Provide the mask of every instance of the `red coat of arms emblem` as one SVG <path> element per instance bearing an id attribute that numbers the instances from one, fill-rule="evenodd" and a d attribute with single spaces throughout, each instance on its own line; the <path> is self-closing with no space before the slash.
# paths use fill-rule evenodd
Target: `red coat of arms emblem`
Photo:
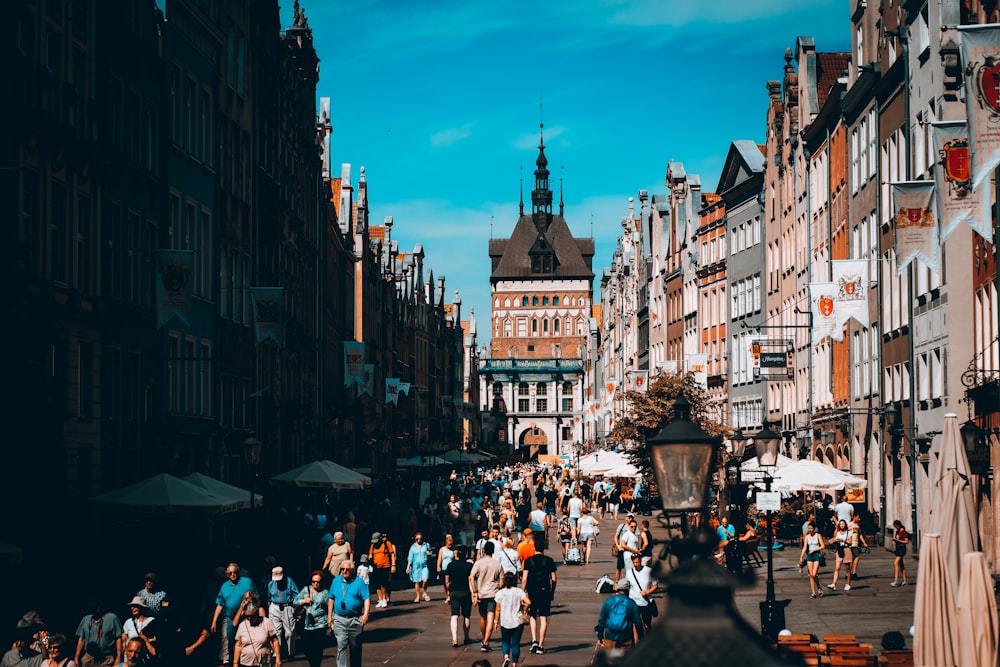
<path id="1" fill-rule="evenodd" d="M 978 85 L 980 90 L 981 98 L 985 105 L 995 114 L 1000 112 L 1000 62 L 994 61 L 990 57 L 979 70 Z"/>
<path id="2" fill-rule="evenodd" d="M 834 300 L 828 296 L 822 296 L 817 303 L 820 311 L 823 316 L 828 317 L 833 313 L 834 307 Z"/>

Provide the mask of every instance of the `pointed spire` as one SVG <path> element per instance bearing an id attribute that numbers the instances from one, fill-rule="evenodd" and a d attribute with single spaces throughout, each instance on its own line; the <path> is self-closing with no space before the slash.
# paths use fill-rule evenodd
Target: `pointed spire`
<path id="1" fill-rule="evenodd" d="M 563 165 L 560 165 L 560 189 L 559 210 L 559 214 L 561 217 L 564 213 L 563 188 L 563 178 L 562 174 L 564 167 Z"/>
<path id="2" fill-rule="evenodd" d="M 535 181 L 535 188 L 532 193 L 533 215 L 540 213 L 551 214 L 552 194 L 549 188 L 549 172 L 547 168 L 547 160 L 544 153 L 545 146 L 543 136 L 544 125 L 540 122 L 540 132 L 539 155 L 536 160 Z"/>
<path id="3" fill-rule="evenodd" d="M 519 192 L 520 196 L 519 209 L 519 215 L 522 216 L 524 215 L 524 210 L 523 187 L 523 163 L 520 168 L 521 174 L 519 181 Z"/>

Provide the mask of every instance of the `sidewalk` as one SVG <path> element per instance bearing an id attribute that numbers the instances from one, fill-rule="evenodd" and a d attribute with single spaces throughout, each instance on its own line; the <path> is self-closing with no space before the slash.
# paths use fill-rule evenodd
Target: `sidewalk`
<path id="1" fill-rule="evenodd" d="M 820 570 L 825 596 L 811 600 L 807 574 L 799 575 L 797 565 L 799 549 L 791 546 L 774 553 L 775 597 L 792 601 L 786 609 L 786 625 L 793 633 L 812 633 L 821 638 L 826 633 L 855 633 L 860 641 L 878 646 L 883 633 L 894 629 L 907 636 L 912 622 L 917 563 L 911 556 L 907 558 L 910 586 L 896 588 L 888 586 L 892 579 L 892 555 L 879 547 L 862 556 L 859 570 L 863 578 L 849 592 L 829 590 L 826 586 L 832 579 L 833 553 L 828 559 L 829 566 Z M 471 635 L 475 643 L 457 649 L 451 648 L 450 617 L 439 582 L 431 582 L 431 602 L 412 603 L 412 592 L 397 583 L 391 608 L 374 610 L 364 637 L 364 663 L 368 665 L 434 665 L 468 667 L 477 659 L 486 658 L 496 667 L 502 663 L 499 634 L 494 632 L 492 653 L 480 653 L 479 614 L 473 609 Z M 530 630 L 525 627 L 520 665 L 535 666 L 585 667 L 591 663 L 596 647 L 594 628 L 604 595 L 593 593 L 594 584 L 601 575 L 615 571 L 608 535 L 615 523 L 609 520 L 602 523 L 603 534 L 594 550 L 593 564 L 581 566 L 559 566 L 557 590 L 544 655 L 529 654 Z M 754 568 L 757 579 L 753 586 L 736 590 L 735 607 L 753 628 L 760 627 L 759 602 L 765 599 L 766 566 Z M 324 665 L 335 665 L 335 647 L 329 646 Z M 666 535 L 653 518 L 649 518 L 656 539 Z M 560 551 L 556 548 L 548 552 L 559 564 Z M 665 600 L 660 599 L 661 617 L 667 612 Z"/>

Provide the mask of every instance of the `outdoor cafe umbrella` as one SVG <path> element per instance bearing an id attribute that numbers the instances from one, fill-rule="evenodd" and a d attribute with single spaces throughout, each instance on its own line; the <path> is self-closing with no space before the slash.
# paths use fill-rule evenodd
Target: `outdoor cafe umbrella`
<path id="1" fill-rule="evenodd" d="M 940 535 L 935 533 L 924 533 L 920 555 L 914 607 L 914 655 L 916 667 L 955 667 L 957 654 L 954 644 L 956 633 L 956 612 L 950 577 L 943 559 Z"/>
<path id="2" fill-rule="evenodd" d="M 250 492 L 239 487 L 226 483 L 198 472 L 187 475 L 182 479 L 208 491 L 221 498 L 231 499 L 239 509 L 250 507 Z M 258 507 L 263 505 L 263 495 L 254 494 L 254 505 Z"/>
<path id="3" fill-rule="evenodd" d="M 996 601 L 993 591 L 993 582 L 987 566 L 985 555 L 981 552 L 969 552 L 962 557 L 961 581 L 956 599 L 958 663 L 961 667 L 993 667 L 997 666 L 999 630 Z"/>
<path id="4" fill-rule="evenodd" d="M 120 489 L 92 498 L 97 503 L 117 506 L 133 511 L 162 513 L 187 510 L 194 510 L 208 512 L 228 512 L 236 509 L 236 503 L 233 499 L 219 496 L 205 489 L 166 473 L 161 473 L 150 478 Z"/>
<path id="5" fill-rule="evenodd" d="M 865 487 L 868 483 L 864 479 L 856 477 L 820 462 L 811 460 L 800 460 L 779 469 L 773 476 L 772 490 L 792 492 L 797 491 L 829 491 L 843 489 L 856 489 Z"/>
<path id="6" fill-rule="evenodd" d="M 477 463 L 487 460 L 487 457 L 472 451 L 463 451 L 455 449 L 445 452 L 442 456 L 447 462 L 456 463 Z"/>
<path id="7" fill-rule="evenodd" d="M 282 485 L 303 488 L 338 489 L 363 489 L 371 483 L 370 478 L 357 472 L 328 460 L 313 462 L 271 478 L 270 483 L 274 485 Z"/>
<path id="8" fill-rule="evenodd" d="M 979 551 L 979 536 L 976 507 L 969 463 L 961 439 L 957 415 L 950 413 L 945 415 L 936 482 L 937 496 L 932 512 L 930 531 L 941 535 L 941 548 L 946 567 L 951 577 L 953 590 L 958 590 L 960 570 L 964 554 Z"/>
<path id="9" fill-rule="evenodd" d="M 409 458 L 400 459 L 397 464 L 403 467 L 429 467 L 441 465 L 449 465 L 450 462 L 437 456 L 421 456 L 417 455 Z"/>

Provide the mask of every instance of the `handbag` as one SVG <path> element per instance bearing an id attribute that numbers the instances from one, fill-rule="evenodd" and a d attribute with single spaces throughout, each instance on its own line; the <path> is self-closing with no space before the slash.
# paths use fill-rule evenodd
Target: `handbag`
<path id="1" fill-rule="evenodd" d="M 647 605 L 649 610 L 650 616 L 654 618 L 658 616 L 658 608 L 655 599 L 649 599 Z"/>

